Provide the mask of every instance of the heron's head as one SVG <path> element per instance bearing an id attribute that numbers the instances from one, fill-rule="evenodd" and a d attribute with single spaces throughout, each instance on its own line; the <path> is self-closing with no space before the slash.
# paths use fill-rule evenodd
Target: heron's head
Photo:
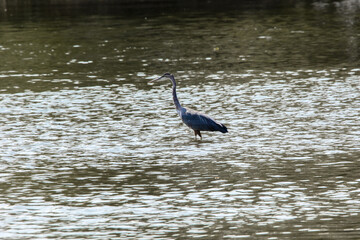
<path id="1" fill-rule="evenodd" d="M 174 76 L 173 75 L 169 73 L 166 73 L 164 74 L 160 77 L 156 79 L 150 81 L 147 83 L 151 83 L 159 80 L 166 79 L 167 78 L 171 80 L 172 79 L 174 79 Z"/>

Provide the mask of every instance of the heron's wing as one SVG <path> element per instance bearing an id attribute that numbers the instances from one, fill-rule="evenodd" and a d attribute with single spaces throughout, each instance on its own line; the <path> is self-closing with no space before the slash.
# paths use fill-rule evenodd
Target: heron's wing
<path id="1" fill-rule="evenodd" d="M 219 131 L 224 133 L 227 132 L 227 128 L 222 124 L 216 121 L 210 117 L 202 113 L 189 109 L 184 108 L 184 110 L 181 115 L 182 121 L 189 127 L 194 130 L 205 131 Z"/>

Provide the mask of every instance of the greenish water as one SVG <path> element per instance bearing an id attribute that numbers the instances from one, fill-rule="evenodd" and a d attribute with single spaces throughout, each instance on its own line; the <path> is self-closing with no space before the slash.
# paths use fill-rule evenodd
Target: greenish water
<path id="1" fill-rule="evenodd" d="M 44 9 L 31 13 L 2 17 L 0 30 L 0 239 L 289 239 L 358 239 L 360 235 L 359 219 L 360 189 L 360 131 L 359 4 L 351 0 L 331 3 L 295 4 L 291 7 L 263 8 L 249 6 L 223 11 L 204 11 L 196 10 L 164 12 L 158 9 L 156 13 L 139 12 L 133 15 L 91 14 L 50 16 Z M 170 83 L 164 82 L 150 86 L 146 83 L 165 72 L 173 72 L 178 82 L 178 96 L 182 104 L 207 113 L 227 125 L 229 134 L 203 132 L 203 141 L 195 140 L 193 134 L 178 118 L 172 102 Z"/>

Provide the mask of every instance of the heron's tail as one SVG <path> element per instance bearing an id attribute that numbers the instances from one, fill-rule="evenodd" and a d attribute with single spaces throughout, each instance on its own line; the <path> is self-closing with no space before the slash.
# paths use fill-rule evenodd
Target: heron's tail
<path id="1" fill-rule="evenodd" d="M 227 133 L 228 131 L 226 126 L 222 124 L 220 124 L 220 128 L 219 131 L 223 133 Z"/>

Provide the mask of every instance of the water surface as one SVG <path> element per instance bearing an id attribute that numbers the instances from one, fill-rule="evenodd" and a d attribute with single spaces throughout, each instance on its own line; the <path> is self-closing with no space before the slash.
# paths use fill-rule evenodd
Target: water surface
<path id="1" fill-rule="evenodd" d="M 357 53 L 359 29 L 357 8 L 347 8 L 349 1 L 324 5 L 316 4 L 271 10 L 252 8 L 212 13 L 195 11 L 148 16 L 138 15 L 131 17 L 97 15 L 50 19 L 24 19 L 20 22 L 9 19 L 0 25 L 0 124 L 0 188 L 0 238 L 7 239 L 324 239 L 359 239 L 360 171 L 359 161 L 360 123 L 359 57 Z M 179 119 L 172 103 L 170 82 L 160 82 L 150 86 L 146 82 L 165 72 L 172 72 L 178 81 L 178 94 L 181 104 L 207 113 L 228 127 L 228 134 L 204 132 L 202 141 L 195 139 L 192 132 Z"/>

